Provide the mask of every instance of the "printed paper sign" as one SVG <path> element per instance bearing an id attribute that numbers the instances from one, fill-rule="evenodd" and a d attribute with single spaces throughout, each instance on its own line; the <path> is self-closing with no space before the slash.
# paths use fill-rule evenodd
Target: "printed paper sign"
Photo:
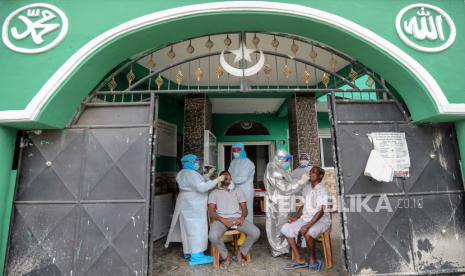
<path id="1" fill-rule="evenodd" d="M 405 133 L 395 132 L 376 132 L 367 134 L 374 147 L 374 150 L 377 151 L 386 162 L 390 166 L 394 169 L 394 177 L 408 177 L 409 175 L 410 161 L 408 149 L 406 140 Z"/>

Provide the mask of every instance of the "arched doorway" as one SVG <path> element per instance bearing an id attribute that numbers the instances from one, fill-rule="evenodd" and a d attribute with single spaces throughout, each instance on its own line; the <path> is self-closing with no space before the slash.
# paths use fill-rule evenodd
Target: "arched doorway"
<path id="1" fill-rule="evenodd" d="M 317 47 L 324 53 L 329 53 L 325 67 L 311 61 L 313 55 L 308 59 L 303 59 L 287 54 L 272 51 L 264 52 L 275 63 L 276 83 L 270 83 L 271 77 L 267 78 L 267 68 L 264 64 L 262 76 L 258 71 L 257 78 L 257 83 L 245 82 L 245 78 L 237 77 L 233 83 L 217 83 L 225 73 L 209 65 L 207 71 L 202 70 L 201 66 L 195 67 L 193 75 L 177 68 L 186 65 L 186 59 L 181 63 L 172 63 L 167 66 L 163 66 L 156 71 L 150 66 L 152 53 L 146 53 L 115 69 L 83 102 L 80 110 L 69 125 L 71 129 L 86 129 L 83 137 L 93 137 L 103 143 L 99 138 L 110 137 L 116 137 L 122 133 L 101 131 L 104 134 L 96 134 L 102 127 L 106 129 L 110 124 L 112 129 L 144 128 L 140 136 L 149 139 L 145 130 L 153 128 L 153 111 L 158 112 L 155 94 L 160 95 L 164 93 L 193 94 L 197 93 L 204 97 L 205 93 L 285 93 L 292 94 L 319 93 L 326 94 L 331 91 L 333 105 L 337 104 L 336 100 L 351 102 L 355 101 L 376 102 L 390 101 L 390 107 L 398 110 L 400 119 L 390 120 L 388 124 L 404 123 L 408 125 L 409 121 L 408 115 L 402 105 L 379 77 L 366 67 L 353 59 L 327 46 L 311 41 L 306 41 L 297 36 L 285 36 L 265 33 L 261 35 L 270 39 L 272 47 L 277 48 L 273 42 L 276 36 L 290 42 L 289 52 L 293 53 L 298 51 L 294 45 L 305 43 L 311 49 Z M 211 35 L 206 44 L 209 53 L 202 56 L 187 60 L 187 67 L 192 62 L 200 64 L 204 61 L 211 61 L 214 56 L 218 57 L 222 53 L 213 51 L 208 42 L 215 35 Z M 127 107 L 125 114 L 119 112 L 119 118 L 110 117 L 116 113 L 102 111 L 99 118 L 104 118 L 105 124 L 97 123 L 92 120 L 98 117 L 96 114 L 108 107 Z M 149 218 L 148 208 L 150 204 L 150 193 L 145 193 L 138 203 L 146 210 L 141 223 L 147 225 Z M 108 239 L 103 241 L 106 257 L 124 259 L 111 242 L 107 244 Z M 100 205 L 101 209 L 92 211 L 84 210 L 89 214 L 103 215 L 110 205 L 104 206 L 116 198 L 112 198 L 92 203 L 93 207 Z M 143 252 L 140 256 L 142 260 L 133 261 L 137 264 L 138 271 L 145 274 L 147 265 L 150 261 L 147 257 L 147 249 L 142 246 Z M 53 106 L 66 98 L 59 92 L 49 103 L 50 110 L 54 110 Z M 136 64 L 140 64 L 145 59 L 147 66 L 139 78 L 135 71 Z M 166 54 L 169 59 L 173 59 L 177 54 L 171 45 L 161 53 Z M 139 163 L 147 170 L 153 165 L 153 161 L 142 158 Z M 361 88 L 357 81 L 362 74 L 367 76 L 365 83 L 369 88 Z M 147 237 L 147 233 L 141 227 L 136 235 Z M 127 219 L 131 219 L 140 210 L 136 208 Z M 141 181 L 147 186 L 141 188 L 149 189 L 150 182 Z M 237 38 L 243 36 L 247 42 L 247 33 L 241 33 Z M 359 272 L 359 268 L 352 266 L 351 272 Z M 138 121 L 142 116 L 135 115 L 145 114 L 143 123 Z M 54 113 L 45 112 L 41 116 L 47 117 Z M 135 203 L 126 200 L 118 204 L 129 204 Z M 186 50 L 189 49 L 190 42 L 185 40 Z M 117 124 L 122 119 L 129 119 L 123 124 Z M 186 81 L 186 75 L 192 78 L 193 82 Z M 105 262 L 100 266 L 94 269 L 104 269 Z M 217 84 L 209 82 L 216 77 Z M 292 70 L 296 74 L 291 82 Z M 302 72 L 301 78 L 297 77 L 297 72 Z M 139 110 L 140 105 L 149 110 Z M 146 148 L 144 153 L 151 153 L 150 149 Z M 108 155 L 112 158 L 113 153 L 107 151 Z M 113 225 L 115 230 L 122 225 Z M 307 72 L 306 66 L 314 70 Z M 341 120 L 343 124 L 352 120 Z M 249 38 L 253 41 L 254 31 Z M 81 225 L 76 224 L 74 229 L 78 229 Z M 123 89 L 118 89 L 118 85 L 123 85 Z M 95 111 L 93 115 L 89 113 L 91 109 Z M 133 141 L 137 141 L 140 137 L 136 136 Z M 116 164 L 119 158 L 112 159 Z M 346 84 L 349 88 L 345 88 L 341 85 Z M 146 181 L 151 178 L 148 173 Z M 135 109 L 142 113 L 134 113 Z M 147 242 L 148 238 L 142 240 Z M 122 244 L 127 240 L 123 239 Z M 183 85 L 185 80 L 187 85 Z"/>

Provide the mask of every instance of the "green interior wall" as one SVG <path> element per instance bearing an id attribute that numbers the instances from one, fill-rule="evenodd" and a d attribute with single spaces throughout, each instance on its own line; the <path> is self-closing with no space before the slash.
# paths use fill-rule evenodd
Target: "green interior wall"
<path id="1" fill-rule="evenodd" d="M 163 120 L 170 123 L 177 125 L 177 131 L 178 135 L 182 135 L 184 127 L 184 102 L 182 98 L 177 98 L 172 96 L 166 95 L 160 95 L 159 98 L 158 111 L 158 115 L 159 119 Z M 176 164 L 176 157 L 161 156 L 157 156 L 156 161 L 156 172 L 173 172 L 177 170 Z"/>
<path id="2" fill-rule="evenodd" d="M 0 273 L 3 274 L 6 252 L 11 214 L 11 210 L 13 205 L 13 198 L 16 180 L 16 171 L 12 171 L 12 165 L 16 139 L 16 130 L 4 127 L 0 127 Z"/>
<path id="3" fill-rule="evenodd" d="M 276 149 L 281 148 L 288 149 L 288 139 L 287 135 L 288 131 L 288 117 L 278 117 L 272 114 L 213 114 L 212 118 L 213 128 L 213 133 L 216 137 L 218 142 L 231 142 L 262 141 L 274 141 Z M 254 120 L 264 125 L 268 130 L 270 134 L 268 135 L 252 135 L 230 136 L 226 136 L 225 133 L 230 126 L 236 122 L 240 121 L 243 120 Z M 286 141 L 283 146 L 278 143 L 282 140 Z"/>
<path id="4" fill-rule="evenodd" d="M 318 127 L 319 129 L 326 128 L 330 128 L 331 126 L 330 127 L 329 117 L 329 113 L 327 112 L 318 112 L 317 115 Z"/>

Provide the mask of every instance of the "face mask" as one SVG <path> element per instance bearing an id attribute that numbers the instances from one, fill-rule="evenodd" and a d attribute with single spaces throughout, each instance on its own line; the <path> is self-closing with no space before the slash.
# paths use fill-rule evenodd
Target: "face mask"
<path id="1" fill-rule="evenodd" d="M 299 166 L 301 167 L 305 167 L 309 166 L 310 163 L 309 160 L 303 159 L 299 161 Z"/>
<path id="2" fill-rule="evenodd" d="M 194 163 L 194 170 L 197 171 L 200 167 L 201 166 L 197 163 Z"/>
<path id="3" fill-rule="evenodd" d="M 229 188 L 229 191 L 232 191 L 235 187 L 235 185 L 233 181 L 231 181 L 228 188 Z"/>
<path id="4" fill-rule="evenodd" d="M 290 166 L 290 163 L 288 162 L 286 162 L 282 164 L 282 168 L 285 170 L 289 170 Z"/>
<path id="5" fill-rule="evenodd" d="M 233 152 L 233 157 L 236 158 L 240 158 L 240 152 Z"/>

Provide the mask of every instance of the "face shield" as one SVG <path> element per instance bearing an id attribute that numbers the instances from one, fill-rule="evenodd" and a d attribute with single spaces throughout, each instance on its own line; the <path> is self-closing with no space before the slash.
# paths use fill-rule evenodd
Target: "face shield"
<path id="1" fill-rule="evenodd" d="M 202 160 L 195 155 L 191 154 L 187 154 L 189 155 L 185 155 L 181 160 L 183 168 L 184 169 L 188 169 L 198 171 L 201 167 L 202 169 Z"/>
<path id="2" fill-rule="evenodd" d="M 276 161 L 280 167 L 284 169 L 285 170 L 289 170 L 291 166 L 292 162 L 292 155 L 290 155 L 287 151 L 283 150 L 278 150 L 278 151 L 275 157 Z"/>

